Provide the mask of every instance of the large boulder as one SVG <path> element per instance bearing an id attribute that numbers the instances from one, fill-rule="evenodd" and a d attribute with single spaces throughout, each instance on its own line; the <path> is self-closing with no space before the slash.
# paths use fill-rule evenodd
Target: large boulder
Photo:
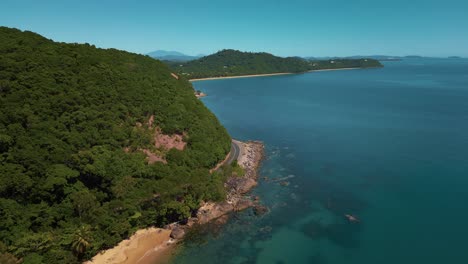
<path id="1" fill-rule="evenodd" d="M 170 235 L 171 238 L 176 239 L 180 239 L 184 237 L 185 233 L 185 229 L 182 227 L 178 225 L 176 225 L 172 230 L 171 234 Z"/>

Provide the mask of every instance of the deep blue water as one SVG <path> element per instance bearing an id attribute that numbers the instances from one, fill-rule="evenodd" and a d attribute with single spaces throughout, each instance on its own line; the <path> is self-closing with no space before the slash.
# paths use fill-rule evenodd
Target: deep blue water
<path id="1" fill-rule="evenodd" d="M 213 229 L 188 240 L 174 259 L 174 263 L 357 263 L 361 264 L 390 263 L 468 263 L 468 60 L 446 59 L 414 59 L 397 62 L 385 62 L 385 68 L 377 69 L 319 72 L 294 75 L 195 82 L 193 86 L 209 95 L 202 100 L 218 117 L 233 137 L 242 140 L 262 140 L 266 146 L 267 157 L 261 169 L 261 175 L 271 178 L 289 177 L 290 186 L 282 187 L 277 182 L 261 180 L 255 192 L 270 209 L 270 213 L 258 218 L 248 211 L 234 215 L 227 225 Z M 343 214 L 352 214 L 361 219 L 360 223 L 349 223 Z"/>

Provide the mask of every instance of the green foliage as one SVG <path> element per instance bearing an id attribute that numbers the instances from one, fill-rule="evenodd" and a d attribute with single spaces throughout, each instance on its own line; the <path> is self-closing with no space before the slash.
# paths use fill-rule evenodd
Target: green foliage
<path id="1" fill-rule="evenodd" d="M 216 173 L 221 178 L 222 178 L 224 182 L 227 178 L 232 176 L 239 177 L 243 177 L 245 174 L 245 169 L 240 166 L 237 161 L 238 160 L 234 160 L 231 164 L 225 164 L 218 169 Z"/>
<path id="2" fill-rule="evenodd" d="M 245 169 L 243 168 L 238 164 L 237 159 L 230 164 L 230 166 L 232 171 L 231 175 L 232 175 L 236 176 L 241 177 L 245 175 Z"/>
<path id="3" fill-rule="evenodd" d="M 190 79 L 199 78 L 232 76 L 277 73 L 298 73 L 313 70 L 326 69 L 349 68 L 383 67 L 377 60 L 369 59 L 349 59 L 322 61 L 310 61 L 297 57 L 288 57 L 286 58 L 278 57 L 268 53 L 261 53 L 243 52 L 235 50 L 223 50 L 214 54 L 184 63 L 180 62 L 171 62 L 165 61 L 168 65 L 181 75 Z"/>
<path id="4" fill-rule="evenodd" d="M 370 59 L 344 59 L 322 60 L 309 60 L 310 70 L 335 69 L 350 68 L 367 68 L 384 67 L 378 60 L 368 58 Z"/>
<path id="5" fill-rule="evenodd" d="M 23 258 L 25 263 L 75 263 L 91 257 L 101 249 L 112 247 L 137 229 L 151 225 L 161 225 L 189 217 L 197 208 L 201 200 L 220 199 L 224 193 L 222 177 L 211 175 L 208 170 L 224 158 L 230 148 L 230 137 L 215 117 L 193 94 L 193 87 L 185 80 L 172 78 L 170 69 L 162 63 L 149 57 L 111 49 L 98 49 L 91 45 L 56 43 L 31 32 L 0 27 L 0 239 L 6 249 L 1 252 L 0 260 Z M 171 150 L 166 154 L 167 164 L 159 163 L 149 165 L 138 149 L 153 149 L 152 130 L 145 125 L 140 128 L 135 124 L 146 124 L 150 116 L 154 116 L 154 124 L 167 134 L 182 133 L 187 144 L 183 151 Z M 134 150 L 127 153 L 125 147 Z"/>
<path id="6" fill-rule="evenodd" d="M 90 226 L 82 226 L 77 230 L 75 231 L 73 239 L 71 246 L 73 253 L 77 256 L 82 256 L 86 251 L 88 249 L 91 247 L 91 230 Z"/>

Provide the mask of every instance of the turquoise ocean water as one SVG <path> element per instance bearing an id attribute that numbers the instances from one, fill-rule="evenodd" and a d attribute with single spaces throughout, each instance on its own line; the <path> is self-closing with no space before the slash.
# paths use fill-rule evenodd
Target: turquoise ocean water
<path id="1" fill-rule="evenodd" d="M 233 215 L 226 225 L 210 228 L 188 239 L 175 259 L 175 263 L 312 263 L 322 264 L 347 263 L 371 264 L 402 263 L 468 263 L 468 59 L 412 59 L 396 62 L 385 62 L 385 68 L 374 69 L 319 72 L 294 75 L 194 82 L 194 87 L 209 95 L 202 100 L 218 117 L 234 138 L 242 140 L 260 140 L 265 143 L 267 156 L 261 169 L 261 175 L 273 179 L 287 177 L 288 186 L 280 186 L 277 181 L 260 180 L 260 186 L 254 191 L 271 210 L 268 214 L 258 218 L 249 210 Z M 350 224 L 344 214 L 356 215 L 362 222 Z"/>

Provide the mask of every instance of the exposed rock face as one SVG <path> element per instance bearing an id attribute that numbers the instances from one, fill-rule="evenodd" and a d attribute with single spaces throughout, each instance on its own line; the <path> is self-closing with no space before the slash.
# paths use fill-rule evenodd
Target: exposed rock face
<path id="1" fill-rule="evenodd" d="M 142 128 L 153 130 L 154 147 L 157 149 L 138 148 L 137 151 L 141 151 L 146 155 L 148 163 L 152 164 L 156 162 L 161 162 L 166 164 L 165 153 L 169 150 L 173 148 L 180 150 L 184 150 L 186 143 L 184 140 L 184 136 L 188 136 L 186 134 L 182 135 L 178 134 L 168 135 L 162 133 L 161 128 L 155 125 L 155 116 L 151 115 L 146 123 L 143 124 L 139 122 L 136 123 L 136 128 L 144 129 Z M 128 153 L 132 151 L 129 147 L 125 147 L 124 151 Z"/>
<path id="2" fill-rule="evenodd" d="M 156 148 L 160 148 L 168 150 L 174 148 L 179 150 L 183 150 L 185 148 L 186 144 L 187 143 L 183 141 L 183 136 L 178 134 L 169 135 L 163 134 L 161 130 L 157 127 L 155 129 L 154 138 L 155 146 Z"/>

